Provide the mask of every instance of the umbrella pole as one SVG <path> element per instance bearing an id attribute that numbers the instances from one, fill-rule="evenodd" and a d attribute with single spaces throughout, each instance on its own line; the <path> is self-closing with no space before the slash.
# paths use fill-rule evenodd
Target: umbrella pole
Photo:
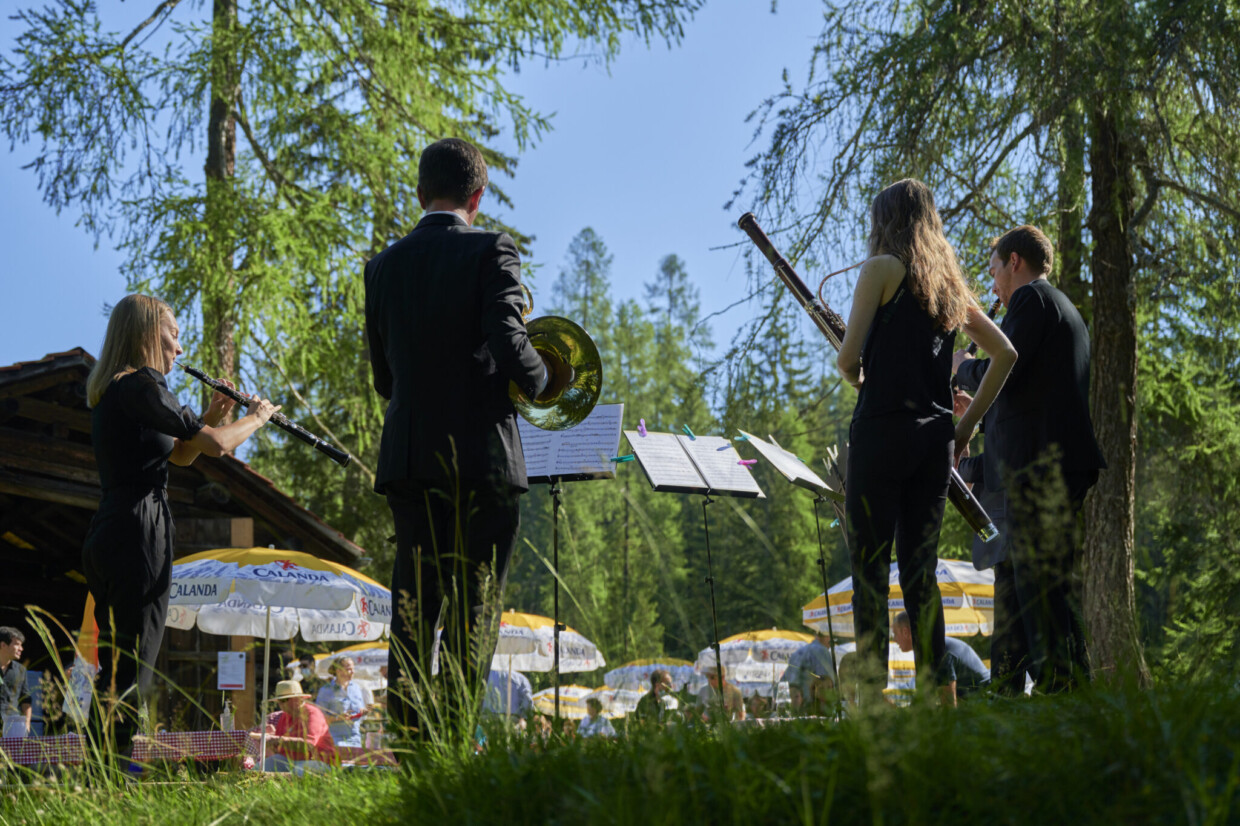
<path id="1" fill-rule="evenodd" d="M 725 674 L 722 666 L 717 617 L 713 572 L 709 538 L 709 531 L 707 513 L 707 506 L 714 502 L 709 495 L 705 495 L 703 503 L 703 516 L 708 573 L 705 580 L 708 585 L 710 597 L 713 631 L 712 647 L 715 653 L 716 667 L 719 689 L 718 689 L 721 712 L 721 719 L 727 720 L 727 713 L 725 699 Z"/>
<path id="2" fill-rule="evenodd" d="M 564 626 L 560 623 L 559 608 L 558 538 L 558 519 L 561 491 L 559 477 L 553 479 L 550 492 L 552 497 L 553 510 L 553 653 L 554 715 L 558 729 L 560 720 L 560 633 Z"/>
<path id="3" fill-rule="evenodd" d="M 813 508 L 817 532 L 819 556 L 817 562 L 822 578 L 824 590 L 824 599 L 827 621 L 830 646 L 830 655 L 835 677 L 834 681 L 836 689 L 836 708 L 834 716 L 837 720 L 842 719 L 844 702 L 843 697 L 843 689 L 838 671 L 838 661 L 836 657 L 836 643 L 833 631 L 831 609 L 829 598 L 829 580 L 820 523 L 818 507 L 819 503 L 826 501 L 822 495 L 818 495 L 813 501 Z M 847 544 L 847 536 L 845 530 L 845 541 Z"/>
<path id="4" fill-rule="evenodd" d="M 266 723 L 266 705 L 268 698 L 268 683 L 267 674 L 269 666 L 270 640 L 270 618 L 271 608 L 268 604 L 266 608 L 266 620 L 264 650 L 264 659 L 262 701 L 260 708 L 260 719 L 262 727 L 262 733 L 260 743 L 260 755 L 259 768 L 260 772 L 265 771 L 266 745 L 267 740 Z"/>

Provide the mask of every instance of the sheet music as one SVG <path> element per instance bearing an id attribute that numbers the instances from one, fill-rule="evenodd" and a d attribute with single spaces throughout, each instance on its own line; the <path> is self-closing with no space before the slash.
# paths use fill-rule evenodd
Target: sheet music
<path id="1" fill-rule="evenodd" d="M 615 477 L 615 465 L 609 460 L 618 452 L 624 404 L 596 405 L 584 421 L 570 429 L 561 431 L 543 430 L 518 417 L 518 428 L 526 465 L 526 474 L 529 482 L 549 481 L 553 478 L 602 479 Z"/>
<path id="2" fill-rule="evenodd" d="M 709 487 L 711 493 L 725 494 L 747 497 L 766 498 L 764 494 L 752 476 L 747 466 L 739 464 L 742 459 L 726 438 L 719 436 L 698 436 L 693 439 L 686 435 L 676 435 L 677 439 Z"/>
<path id="3" fill-rule="evenodd" d="M 770 462 L 778 472 L 792 483 L 833 499 L 838 495 L 832 490 L 831 486 L 793 454 L 779 446 L 741 430 L 740 432 L 763 458 Z"/>
<path id="4" fill-rule="evenodd" d="M 643 437 L 636 431 L 623 431 L 653 489 L 657 491 L 669 491 L 695 493 L 708 493 L 708 487 L 678 440 L 677 434 L 649 432 Z"/>

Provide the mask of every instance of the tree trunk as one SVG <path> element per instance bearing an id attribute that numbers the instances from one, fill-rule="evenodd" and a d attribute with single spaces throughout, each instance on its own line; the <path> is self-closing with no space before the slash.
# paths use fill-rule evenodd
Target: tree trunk
<path id="1" fill-rule="evenodd" d="M 1082 276 L 1085 254 L 1082 213 L 1084 201 L 1085 165 L 1084 113 L 1074 105 L 1062 117 L 1062 153 L 1063 169 L 1059 176 L 1058 197 L 1058 279 L 1060 288 L 1074 304 L 1089 326 L 1092 316 L 1092 309 L 1089 305 L 1089 288 Z"/>
<path id="2" fill-rule="evenodd" d="M 1094 243 L 1091 265 L 1094 309 L 1091 391 L 1091 414 L 1101 450 L 1108 464 L 1086 501 L 1086 532 L 1084 552 L 1084 610 L 1094 674 L 1100 679 L 1133 678 L 1145 686 L 1150 680 L 1138 635 L 1134 594 L 1134 552 L 1136 429 L 1136 324 L 1131 251 L 1127 231 L 1132 208 L 1133 188 L 1128 148 L 1117 111 L 1100 105 L 1091 115 L 1092 209 L 1088 220 Z"/>
<path id="3" fill-rule="evenodd" d="M 237 0 L 214 0 L 212 39 L 211 96 L 207 140 L 205 221 L 207 229 L 205 244 L 208 250 L 211 272 L 207 273 L 202 289 L 203 345 L 212 368 L 218 376 L 235 380 L 237 373 L 235 333 L 236 315 L 233 234 L 230 230 L 234 219 L 232 182 L 235 174 L 236 146 L 236 122 L 234 106 L 239 90 L 239 69 L 236 54 Z"/>

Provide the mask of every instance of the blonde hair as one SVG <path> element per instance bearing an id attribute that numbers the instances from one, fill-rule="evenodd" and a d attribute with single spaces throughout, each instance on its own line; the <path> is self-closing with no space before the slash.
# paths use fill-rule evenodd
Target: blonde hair
<path id="1" fill-rule="evenodd" d="M 353 666 L 356 670 L 356 662 L 350 657 L 346 656 L 335 660 L 329 665 L 328 670 L 330 674 L 334 675 L 343 667 L 346 662 Z"/>
<path id="2" fill-rule="evenodd" d="M 911 291 L 922 308 L 945 330 L 957 330 L 965 323 L 968 307 L 976 305 L 976 299 L 969 290 L 953 249 L 945 237 L 931 191 L 925 184 L 914 179 L 904 179 L 889 186 L 879 193 L 872 204 L 869 255 L 891 254 L 905 265 Z"/>
<path id="3" fill-rule="evenodd" d="M 108 323 L 102 350 L 87 379 L 88 404 L 93 407 L 99 403 L 109 385 L 113 380 L 143 367 L 151 367 L 165 374 L 171 366 L 164 363 L 160 342 L 160 324 L 165 313 L 172 318 L 172 310 L 166 303 L 156 298 L 139 294 L 132 294 L 124 297 L 113 307 Z"/>

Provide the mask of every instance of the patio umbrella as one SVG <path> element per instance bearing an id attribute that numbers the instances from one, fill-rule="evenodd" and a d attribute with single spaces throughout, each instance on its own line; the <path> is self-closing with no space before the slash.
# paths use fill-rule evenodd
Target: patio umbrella
<path id="1" fill-rule="evenodd" d="M 560 716 L 570 719 L 581 719 L 587 715 L 586 698 L 596 689 L 578 685 L 559 686 L 559 696 Z M 535 709 L 544 714 L 555 714 L 555 688 L 548 688 L 535 693 L 533 699 Z"/>
<path id="2" fill-rule="evenodd" d="M 611 719 L 620 718 L 636 711 L 637 704 L 645 692 L 636 689 L 614 688 L 604 685 L 587 695 L 583 700 L 596 699 L 600 701 L 604 715 Z"/>
<path id="3" fill-rule="evenodd" d="M 953 636 L 971 636 L 979 633 L 990 635 L 993 626 L 994 582 L 993 570 L 977 571 L 970 562 L 939 559 L 936 568 L 936 577 L 941 591 L 947 634 Z M 853 580 L 850 576 L 829 589 L 829 598 L 833 630 L 836 635 L 851 636 L 855 635 L 852 610 Z M 803 622 L 808 627 L 825 632 L 827 600 L 821 595 L 803 607 Z M 903 593 L 900 588 L 898 565 L 893 562 L 890 567 L 888 611 L 894 613 L 904 609 Z"/>
<path id="4" fill-rule="evenodd" d="M 264 671 L 268 670 L 271 638 L 288 639 L 300 631 L 307 640 L 354 639 L 370 640 L 382 635 L 390 621 L 392 609 L 390 591 L 372 579 L 348 567 L 301 552 L 260 548 L 230 548 L 205 551 L 173 562 L 168 625 L 185 629 L 195 627 L 216 634 L 264 636 Z M 260 765 L 265 755 L 266 733 L 264 728 L 260 750 Z M 267 680 L 263 680 L 263 709 L 267 703 Z"/>
<path id="5" fill-rule="evenodd" d="M 525 672 L 547 672 L 553 670 L 553 619 L 542 616 L 506 610 L 501 617 L 496 653 L 492 661 L 492 668 Z M 560 673 L 593 671 L 606 666 L 605 659 L 595 644 L 571 627 L 560 632 Z"/>
<path id="6" fill-rule="evenodd" d="M 679 691 L 687 685 L 693 690 L 704 685 L 704 680 L 691 661 L 673 658 L 652 658 L 632 661 L 607 672 L 604 678 L 607 685 L 628 689 L 650 690 L 650 674 L 655 670 L 664 670 L 671 676 L 674 691 Z"/>
<path id="7" fill-rule="evenodd" d="M 758 693 L 768 697 L 773 694 L 793 652 L 813 640 L 813 635 L 800 632 L 773 628 L 745 632 L 728 637 L 720 642 L 720 654 L 726 678 L 746 695 Z M 715 664 L 713 648 L 708 647 L 699 652 L 697 664 L 698 669 Z"/>

